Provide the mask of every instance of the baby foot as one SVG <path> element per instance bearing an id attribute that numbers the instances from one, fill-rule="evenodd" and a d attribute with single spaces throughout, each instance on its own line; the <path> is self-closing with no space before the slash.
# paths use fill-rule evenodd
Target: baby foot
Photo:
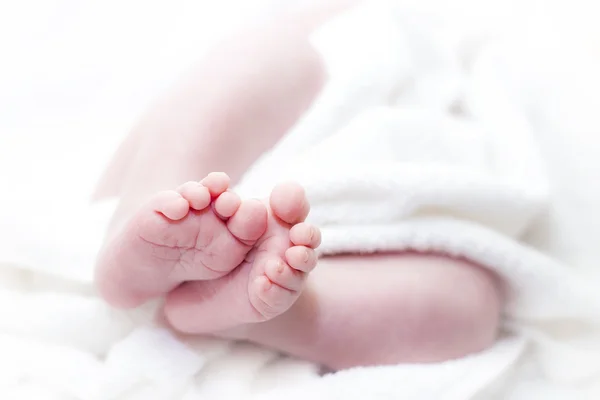
<path id="1" fill-rule="evenodd" d="M 185 281 L 215 279 L 226 275 L 243 262 L 267 228 L 267 210 L 264 204 L 257 200 L 241 201 L 238 196 L 228 191 L 229 178 L 223 173 L 212 173 L 200 182 L 188 182 L 174 191 L 159 192 L 129 220 L 118 235 L 112 238 L 100 255 L 97 271 L 97 283 L 102 294 L 110 304 L 121 307 L 134 307 L 170 291 Z"/>
<path id="2" fill-rule="evenodd" d="M 318 229 L 304 222 L 309 210 L 308 202 L 302 188 L 295 184 L 283 184 L 276 187 L 271 194 L 267 230 L 237 269 L 225 277 L 210 281 L 186 282 L 167 295 L 164 311 L 166 318 L 175 329 L 190 333 L 214 333 L 245 324 L 265 321 L 273 318 L 288 310 L 301 294 L 307 274 L 316 266 L 316 257 L 314 249 L 320 244 L 320 233 Z"/>

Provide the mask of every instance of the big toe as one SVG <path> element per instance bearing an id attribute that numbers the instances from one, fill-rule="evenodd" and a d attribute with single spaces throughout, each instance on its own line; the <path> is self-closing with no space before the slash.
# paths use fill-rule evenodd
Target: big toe
<path id="1" fill-rule="evenodd" d="M 295 224 L 304 221 L 308 215 L 310 208 L 308 200 L 307 200 L 304 188 L 300 185 L 296 183 L 291 182 L 278 184 L 273 190 L 270 197 L 270 206 L 274 214 L 283 221 L 289 224 Z"/>
<path id="2" fill-rule="evenodd" d="M 266 231 L 267 227 L 267 221 L 268 213 L 265 205 L 258 200 L 251 199 L 240 202 L 241 204 L 235 213 L 227 222 L 227 226 L 230 232 L 240 241 L 247 244 L 252 244 L 258 240 Z"/>

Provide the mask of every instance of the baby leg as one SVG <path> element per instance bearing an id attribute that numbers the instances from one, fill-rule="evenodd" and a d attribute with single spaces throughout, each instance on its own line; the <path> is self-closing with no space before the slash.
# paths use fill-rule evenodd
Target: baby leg
<path id="1" fill-rule="evenodd" d="M 319 56 L 309 43 L 310 31 L 337 12 L 352 3 L 352 0 L 338 0 L 331 2 L 322 2 L 305 10 L 244 28 L 219 44 L 174 89 L 151 108 L 120 147 L 97 187 L 96 198 L 119 196 L 121 200 L 120 206 L 114 217 L 115 221 L 122 221 L 154 193 L 175 187 L 187 181 L 197 180 L 213 171 L 225 171 L 235 182 L 258 157 L 277 142 L 312 103 L 325 82 L 325 71 Z"/>
<path id="2" fill-rule="evenodd" d="M 300 298 L 289 311 L 268 322 L 244 326 L 228 335 L 249 340 L 303 358 L 318 362 L 335 369 L 364 365 L 435 362 L 461 357 L 488 348 L 496 338 L 502 304 L 500 285 L 496 278 L 483 268 L 464 261 L 440 256 L 416 254 L 389 254 L 366 256 L 343 256 L 324 258 L 308 280 L 307 287 Z"/>

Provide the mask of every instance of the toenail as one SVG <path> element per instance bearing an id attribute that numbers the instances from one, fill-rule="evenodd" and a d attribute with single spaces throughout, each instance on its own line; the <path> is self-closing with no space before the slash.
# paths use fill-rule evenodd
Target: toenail
<path id="1" fill-rule="evenodd" d="M 281 274 L 282 272 L 283 274 L 284 267 L 282 262 L 281 261 L 277 261 L 275 265 L 276 272 Z"/>
<path id="2" fill-rule="evenodd" d="M 304 262 L 308 262 L 310 258 L 310 254 L 309 254 L 308 250 L 305 249 L 304 252 Z"/>
<path id="3" fill-rule="evenodd" d="M 283 272 L 284 268 L 283 263 L 280 261 L 269 261 L 267 268 L 268 271 L 273 274 L 280 274 Z"/>

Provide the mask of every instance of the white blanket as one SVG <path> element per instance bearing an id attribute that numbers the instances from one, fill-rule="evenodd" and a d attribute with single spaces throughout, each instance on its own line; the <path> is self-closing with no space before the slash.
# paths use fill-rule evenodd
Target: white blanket
<path id="1" fill-rule="evenodd" d="M 597 114 L 600 83 L 594 73 L 600 61 L 580 36 L 559 31 L 546 17 L 501 30 L 489 26 L 457 25 L 455 20 L 443 18 L 445 14 L 391 3 L 370 2 L 324 26 L 312 41 L 323 56 L 332 79 L 319 99 L 283 141 L 252 168 L 238 188 L 243 195 L 264 195 L 277 180 L 295 178 L 305 184 L 313 206 L 311 220 L 324 228 L 323 253 L 412 249 L 462 255 L 496 271 L 507 282 L 508 296 L 502 336 L 496 346 L 478 355 L 439 364 L 360 368 L 320 377 L 318 366 L 280 356 L 254 346 L 207 339 L 178 337 L 153 325 L 148 309 L 125 313 L 109 309 L 91 290 L 93 258 L 112 207 L 109 203 L 91 209 L 70 207 L 68 221 L 58 201 L 43 219 L 28 219 L 8 206 L 0 213 L 2 232 L 2 286 L 0 290 L 0 394 L 7 399 L 253 399 L 532 399 L 598 399 L 600 382 L 600 301 L 593 278 L 600 251 L 594 242 L 600 235 L 600 216 L 596 211 L 600 195 L 594 180 L 600 170 Z M 44 246 L 31 247 L 31 233 L 42 232 Z M 24 201 L 33 208 L 39 200 L 17 198 L 11 206 Z"/>

